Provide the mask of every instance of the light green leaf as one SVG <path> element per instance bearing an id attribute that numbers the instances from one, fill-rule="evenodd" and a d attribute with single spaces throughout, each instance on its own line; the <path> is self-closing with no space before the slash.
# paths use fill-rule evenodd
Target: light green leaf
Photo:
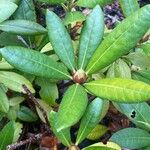
<path id="1" fill-rule="evenodd" d="M 6 147 L 10 144 L 12 144 L 14 135 L 14 125 L 12 121 L 11 121 L 7 123 L 0 132 L 0 140 L 1 138 L 0 143 L 0 150 L 6 150 L 7 148 Z"/>
<path id="2" fill-rule="evenodd" d="M 100 116 L 102 112 L 103 106 L 103 100 L 99 99 L 101 98 L 97 98 L 91 102 L 87 108 L 85 113 L 82 119 L 81 118 L 81 122 L 77 136 L 76 142 L 76 146 L 77 145 L 83 141 L 88 135 L 96 126 L 99 122 L 100 120 Z"/>
<path id="3" fill-rule="evenodd" d="M 122 113 L 126 115 L 131 121 L 139 127 L 144 129 L 148 131 L 150 131 L 150 117 L 147 115 L 150 114 L 150 106 L 145 102 L 142 103 L 132 104 L 117 103 L 113 103 L 116 108 Z"/>
<path id="4" fill-rule="evenodd" d="M 78 11 L 74 11 L 72 12 L 68 12 L 65 17 L 63 21 L 65 25 L 73 24 L 77 22 L 81 22 L 85 20 L 86 20 L 86 18 L 82 12 Z"/>
<path id="5" fill-rule="evenodd" d="M 147 31 L 149 29 L 150 15 L 150 5 L 143 6 L 140 10 L 134 13 L 123 21 L 105 38 L 101 44 L 97 49 L 90 61 L 86 69 L 87 73 L 90 74 L 91 74 L 104 68 L 109 65 L 123 55 L 129 52 L 138 42 Z"/>
<path id="6" fill-rule="evenodd" d="M 73 71 L 75 70 L 75 60 L 74 51 L 71 39 L 69 34 L 62 21 L 56 14 L 51 11 L 47 10 L 46 20 L 48 32 L 49 38 L 54 50 L 59 57 L 67 67 Z"/>
<path id="7" fill-rule="evenodd" d="M 6 60 L 2 58 L 2 60 L 0 62 L 0 69 L 13 69 L 13 67 L 6 61 L 4 61 Z"/>
<path id="8" fill-rule="evenodd" d="M 84 85 L 90 92 L 97 96 L 101 97 L 101 98 L 110 100 L 118 102 L 129 103 L 133 103 L 145 101 L 150 99 L 150 87 L 149 85 L 142 82 L 129 79 L 125 79 L 117 78 L 112 79 L 106 78 L 108 79 L 103 79 L 86 83 Z"/>
<path id="9" fill-rule="evenodd" d="M 0 30 L 10 33 L 16 34 L 19 35 L 37 35 L 44 34 L 48 31 L 45 28 L 38 24 L 34 22 L 26 20 L 8 20 L 10 21 L 6 21 L 0 24 Z"/>
<path id="10" fill-rule="evenodd" d="M 77 3 L 78 6 L 84 7 L 93 8 L 98 4 L 103 7 L 104 6 L 113 2 L 115 0 L 78 0 Z"/>
<path id="11" fill-rule="evenodd" d="M 100 137 L 104 135 L 108 130 L 109 129 L 105 126 L 98 124 L 90 133 L 87 137 L 87 139 L 92 140 L 96 140 L 100 139 Z"/>
<path id="12" fill-rule="evenodd" d="M 18 109 L 17 116 L 18 118 L 23 121 L 28 122 L 32 122 L 37 121 L 38 118 L 36 114 L 34 113 L 36 112 L 31 111 L 28 107 L 22 106 L 21 107 L 19 111 Z"/>
<path id="13" fill-rule="evenodd" d="M 129 67 L 126 62 L 125 62 L 121 59 L 118 60 L 112 64 L 108 70 L 107 75 L 108 78 L 116 78 L 114 77 L 118 78 L 117 77 L 123 78 L 127 78 L 130 79 L 131 77 L 131 71 Z"/>
<path id="14" fill-rule="evenodd" d="M 20 70 L 34 75 L 43 77 L 47 78 L 60 79 L 67 79 L 71 78 L 65 67 L 49 58 L 49 57 L 43 54 L 40 54 L 40 53 L 33 50 L 21 47 L 9 46 L 11 47 L 7 46 L 9 47 L 1 48 L 0 51 L 3 56 L 11 65 Z"/>
<path id="15" fill-rule="evenodd" d="M 36 82 L 41 88 L 39 93 L 42 100 L 43 100 L 49 104 L 49 105 L 54 106 L 58 104 L 54 101 L 58 98 L 58 90 L 57 85 L 56 83 L 52 83 L 51 80 L 42 78 L 38 78 L 37 77 Z"/>
<path id="16" fill-rule="evenodd" d="M 21 92 L 25 93 L 24 88 L 23 90 L 23 85 L 26 85 L 29 90 L 33 93 L 36 91 L 34 90 L 31 83 L 25 78 L 23 76 L 13 72 L 4 71 L 0 71 L 0 82 L 4 84 L 4 85 L 12 90 L 16 91 L 17 92 Z"/>
<path id="17" fill-rule="evenodd" d="M 25 98 L 20 96 L 15 97 L 9 99 L 9 104 L 10 106 L 14 106 L 18 105 L 23 102 Z"/>
<path id="18" fill-rule="evenodd" d="M 144 53 L 150 57 L 150 44 L 148 42 L 147 44 L 143 44 L 139 47 L 143 49 Z"/>
<path id="19" fill-rule="evenodd" d="M 142 148 L 148 146 L 149 146 L 150 142 L 150 134 L 144 130 L 136 128 L 125 128 L 127 129 L 123 129 L 113 134 L 111 138 L 110 137 L 110 141 L 114 142 L 120 145 L 121 147 L 131 149 L 137 149 Z"/>
<path id="20" fill-rule="evenodd" d="M 100 7 L 98 6 L 96 6 L 91 13 L 87 18 L 86 22 L 85 23 L 81 32 L 79 47 L 79 58 L 78 67 L 81 69 L 85 69 L 89 60 L 93 54 L 100 43 L 103 37 L 104 29 L 104 18 L 103 13 Z"/>
<path id="21" fill-rule="evenodd" d="M 121 7 L 123 11 L 124 16 L 127 17 L 129 16 L 140 8 L 138 2 L 138 0 L 119 0 Z"/>
<path id="22" fill-rule="evenodd" d="M 0 23 L 4 21 L 10 17 L 15 11 L 17 9 L 17 5 L 15 3 L 8 1 L 0 1 Z"/>
<path id="23" fill-rule="evenodd" d="M 67 128 L 73 125 L 79 121 L 83 115 L 86 109 L 87 105 L 87 95 L 85 90 L 81 85 L 77 84 L 70 86 L 66 92 L 62 100 L 58 111 L 58 115 L 56 123 L 57 129 L 57 131 L 59 131 L 63 129 Z"/>
<path id="24" fill-rule="evenodd" d="M 3 112 L 7 113 L 9 109 L 9 102 L 7 97 L 3 89 L 0 87 L 0 111 Z"/>
<path id="25" fill-rule="evenodd" d="M 21 3 L 20 1 L 19 6 L 17 10 L 14 15 L 15 20 L 16 19 L 19 19 L 28 20 L 36 22 L 36 17 L 35 8 L 33 2 L 33 0 L 21 0 Z"/>
<path id="26" fill-rule="evenodd" d="M 118 145 L 112 142 L 107 142 L 107 144 L 103 144 L 102 142 L 98 143 L 97 143 L 89 146 L 81 150 L 121 150 L 121 147 Z"/>
<path id="27" fill-rule="evenodd" d="M 56 116 L 57 118 L 57 113 L 56 113 L 53 111 L 52 110 L 49 116 L 49 119 L 52 130 L 56 136 L 65 146 L 69 147 L 72 143 L 71 141 L 70 128 L 67 128 L 58 132 L 57 133 L 57 128 L 55 123 L 57 119 Z"/>

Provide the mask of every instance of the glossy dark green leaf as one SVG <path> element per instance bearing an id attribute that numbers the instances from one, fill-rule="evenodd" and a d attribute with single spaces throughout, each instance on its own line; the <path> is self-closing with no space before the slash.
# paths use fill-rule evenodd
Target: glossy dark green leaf
<path id="1" fill-rule="evenodd" d="M 70 77 L 65 67 L 58 63 L 52 60 L 52 59 L 45 55 L 30 49 L 25 48 L 21 47 L 10 46 L 10 47 L 1 48 L 0 51 L 3 56 L 11 65 L 20 70 L 34 75 L 43 77 L 47 78 L 60 79 L 69 79 Z"/>
<path id="2" fill-rule="evenodd" d="M 104 68 L 109 65 L 117 59 L 123 55 L 127 53 L 135 46 L 136 46 L 137 42 L 142 38 L 149 28 L 150 16 L 150 5 L 147 5 L 143 7 L 138 11 L 134 13 L 119 24 L 103 41 L 97 49 L 90 61 L 86 69 L 87 73 L 90 74 L 91 74 Z"/>
<path id="3" fill-rule="evenodd" d="M 126 62 L 121 59 L 118 60 L 112 64 L 108 70 L 107 75 L 108 78 L 116 78 L 114 77 L 118 78 L 117 77 L 123 78 L 127 78 L 130 79 L 131 77 L 131 71 L 129 67 Z"/>
<path id="4" fill-rule="evenodd" d="M 72 70 L 75 70 L 75 60 L 74 51 L 71 39 L 69 34 L 62 21 L 56 14 L 51 11 L 47 10 L 46 20 L 47 24 L 48 33 L 50 41 L 54 49 L 54 50 L 59 57 L 68 68 Z"/>
<path id="5" fill-rule="evenodd" d="M 125 128 L 127 129 L 123 129 L 113 134 L 111 138 L 110 137 L 110 141 L 114 142 L 120 145 L 121 147 L 131 149 L 137 149 L 142 148 L 148 146 L 149 146 L 150 142 L 150 135 L 147 131 L 137 128 Z"/>
<path id="6" fill-rule="evenodd" d="M 82 119 L 81 118 L 81 122 L 77 136 L 76 142 L 76 146 L 77 145 L 82 142 L 95 127 L 98 123 L 100 120 L 100 116 L 102 112 L 103 100 L 99 99 L 101 98 L 97 98 L 91 102 L 87 108 L 85 113 Z"/>
<path id="7" fill-rule="evenodd" d="M 86 20 L 86 18 L 82 12 L 78 11 L 74 11 L 72 12 L 68 12 L 65 17 L 63 21 L 65 25 L 67 25 L 72 24 L 77 22 L 81 22 L 85 20 Z"/>
<path id="8" fill-rule="evenodd" d="M 150 118 L 148 114 L 150 114 L 150 106 L 145 102 L 142 103 L 132 104 L 117 103 L 113 103 L 116 108 L 122 113 L 126 115 L 131 121 L 139 127 L 144 129 L 148 131 L 150 131 Z"/>
<path id="9" fill-rule="evenodd" d="M 22 106 L 21 107 L 19 111 L 18 109 L 17 116 L 18 118 L 23 121 L 28 122 L 32 122 L 37 121 L 38 118 L 36 114 L 34 113 L 36 112 L 31 111 L 28 107 Z"/>
<path id="10" fill-rule="evenodd" d="M 90 92 L 97 96 L 101 97 L 101 98 L 110 100 L 118 102 L 131 103 L 133 103 L 145 101 L 150 99 L 150 86 L 147 84 L 142 82 L 129 79 L 113 78 L 115 79 L 106 78 L 108 79 L 103 79 L 86 83 L 84 85 L 89 91 Z"/>
<path id="11" fill-rule="evenodd" d="M 13 72 L 4 71 L 0 71 L 0 82 L 4 84 L 4 85 L 10 89 L 15 91 L 17 92 L 21 92 L 25 93 L 24 89 L 23 89 L 22 85 L 26 85 L 29 90 L 33 93 L 36 91 L 34 90 L 32 84 L 24 77 L 23 76 Z"/>
<path id="12" fill-rule="evenodd" d="M 78 0 L 77 3 L 78 6 L 84 7 L 93 8 L 98 4 L 103 7 L 103 6 L 111 3 L 115 0 Z"/>
<path id="13" fill-rule="evenodd" d="M 140 8 L 138 2 L 138 0 L 119 0 L 123 13 L 125 17 L 128 17 L 129 16 Z"/>
<path id="14" fill-rule="evenodd" d="M 45 28 L 38 24 L 34 22 L 26 20 L 8 20 L 10 21 L 6 21 L 0 24 L 0 30 L 10 33 L 16 34 L 19 35 L 37 35 L 44 34 L 48 31 Z"/>
<path id="15" fill-rule="evenodd" d="M 0 132 L 0 150 L 6 150 L 7 148 L 6 147 L 10 144 L 12 144 L 14 135 L 14 125 L 12 121 L 11 121 L 7 123 Z"/>
<path id="16" fill-rule="evenodd" d="M 107 144 L 105 144 L 101 142 L 99 143 L 97 143 L 84 148 L 81 150 L 121 150 L 121 147 L 118 145 L 112 142 L 107 142 Z"/>
<path id="17" fill-rule="evenodd" d="M 41 88 L 41 89 L 39 93 L 41 97 L 41 99 L 48 103 L 48 104 L 52 106 L 57 105 L 55 101 L 58 97 L 58 90 L 57 85 L 56 83 L 52 83 L 49 79 L 39 78 L 37 78 L 36 82 Z"/>
<path id="18" fill-rule="evenodd" d="M 7 97 L 3 89 L 0 87 L 0 111 L 3 112 L 7 113 L 9 109 L 9 102 Z"/>
<path id="19" fill-rule="evenodd" d="M 98 124 L 97 126 L 96 124 L 96 126 L 90 133 L 86 138 L 90 140 L 97 140 L 101 138 L 108 130 L 108 128 L 106 126 Z"/>
<path id="20" fill-rule="evenodd" d="M 19 19 L 28 20 L 36 22 L 36 17 L 35 8 L 33 2 L 33 0 L 21 0 L 19 4 L 19 6 L 17 10 L 14 15 L 15 20 L 16 19 Z"/>
<path id="21" fill-rule="evenodd" d="M 56 116 L 57 118 L 57 113 L 56 113 L 52 111 L 49 116 L 50 123 L 52 130 L 56 136 L 65 146 L 70 147 L 70 145 L 73 143 L 71 141 L 70 128 L 67 128 L 58 132 L 57 133 L 57 128 L 55 123 L 57 119 Z"/>
<path id="22" fill-rule="evenodd" d="M 100 43 L 103 37 L 104 29 L 104 18 L 103 13 L 100 7 L 98 6 L 96 6 L 91 13 L 87 18 L 87 19 L 83 27 L 80 38 L 79 49 L 79 56 L 78 67 L 81 69 L 85 69 L 89 60 L 93 54 Z"/>
<path id="23" fill-rule="evenodd" d="M 15 11 L 17 9 L 17 5 L 14 3 L 9 1 L 5 1 L 3 0 L 1 1 L 0 2 L 0 23 L 4 21 L 10 17 Z"/>
<path id="24" fill-rule="evenodd" d="M 79 121 L 83 115 L 86 109 L 87 105 L 87 95 L 85 90 L 81 85 L 77 84 L 70 86 L 64 95 L 63 99 L 62 100 L 58 111 L 58 115 L 56 123 L 57 127 L 57 131 L 59 131 L 63 129 L 67 128 L 73 125 Z"/>

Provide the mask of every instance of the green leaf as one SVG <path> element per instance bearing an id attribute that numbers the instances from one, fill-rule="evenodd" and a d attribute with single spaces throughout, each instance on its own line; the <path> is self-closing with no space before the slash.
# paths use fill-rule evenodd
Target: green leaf
<path id="1" fill-rule="evenodd" d="M 2 60 L 0 62 L 0 69 L 13 69 L 13 67 L 6 61 L 2 58 Z"/>
<path id="2" fill-rule="evenodd" d="M 7 113 L 9 109 L 9 102 L 7 97 L 3 89 L 0 87 L 0 111 L 3 112 Z"/>
<path id="3" fill-rule="evenodd" d="M 49 119 L 52 130 L 56 136 L 65 146 L 69 147 L 72 143 L 71 141 L 70 128 L 67 128 L 58 132 L 57 129 L 55 122 L 57 119 L 57 113 L 56 113 L 53 111 L 52 110 L 49 116 Z"/>
<path id="4" fill-rule="evenodd" d="M 113 2 L 115 0 L 78 0 L 77 3 L 78 6 L 84 7 L 93 8 L 98 4 L 103 7 L 104 6 Z"/>
<path id="5" fill-rule="evenodd" d="M 129 79 L 125 79 L 117 78 L 112 79 L 106 78 L 108 79 L 103 79 L 86 83 L 84 85 L 89 91 L 90 92 L 97 96 L 101 97 L 101 98 L 110 100 L 118 102 L 129 103 L 133 103 L 145 101 L 150 99 L 150 87 L 149 85 L 142 82 Z"/>
<path id="6" fill-rule="evenodd" d="M 118 145 L 112 142 L 107 142 L 107 144 L 103 144 L 102 142 L 98 143 L 97 143 L 89 146 L 81 150 L 121 150 L 121 147 Z"/>
<path id="7" fill-rule="evenodd" d="M 145 148 L 143 149 L 145 150 L 150 150 L 150 146 L 149 146 Z"/>
<path id="8" fill-rule="evenodd" d="M 123 13 L 125 17 L 128 17 L 129 16 L 140 8 L 138 2 L 138 0 L 119 0 Z"/>
<path id="9" fill-rule="evenodd" d="M 148 43 L 144 44 L 143 44 L 139 47 L 143 49 L 144 53 L 150 57 L 150 44 Z"/>
<path id="10" fill-rule="evenodd" d="M 60 4 L 66 2 L 68 0 L 38 0 L 38 1 L 51 4 Z"/>
<path id="11" fill-rule="evenodd" d="M 19 19 L 28 20 L 36 22 L 36 17 L 35 8 L 33 2 L 33 0 L 21 0 L 21 3 L 20 1 L 19 6 L 17 10 L 14 15 L 15 20 L 16 19 Z"/>
<path id="12" fill-rule="evenodd" d="M 144 130 L 136 128 L 125 128 L 127 129 L 123 129 L 113 134 L 111 138 L 110 137 L 110 141 L 114 142 L 118 144 L 122 147 L 130 149 L 137 149 L 145 147 L 149 145 L 150 143 L 150 134 Z"/>
<path id="13" fill-rule="evenodd" d="M 74 11 L 72 12 L 68 12 L 65 17 L 63 21 L 65 25 L 73 24 L 77 22 L 81 22 L 85 20 L 86 20 L 86 18 L 82 12 L 78 11 Z"/>
<path id="14" fill-rule="evenodd" d="M 127 53 L 135 46 L 136 46 L 137 42 L 142 38 L 149 28 L 150 16 L 150 5 L 147 5 L 143 7 L 138 11 L 134 13 L 123 21 L 105 38 L 101 44 L 97 49 L 90 61 L 86 69 L 87 73 L 90 74 L 91 74 L 104 68 L 109 65 L 123 55 Z"/>
<path id="15" fill-rule="evenodd" d="M 67 79 L 71 78 L 65 67 L 58 63 L 52 60 L 52 59 L 45 55 L 30 49 L 25 48 L 21 47 L 10 46 L 3 48 L 0 49 L 0 51 L 3 56 L 11 65 L 20 70 L 34 75 L 43 77 L 47 78 L 60 79 Z"/>
<path id="16" fill-rule="evenodd" d="M 102 137 L 108 130 L 109 129 L 105 126 L 98 124 L 90 133 L 87 137 L 87 139 L 92 140 L 97 140 L 101 138 L 99 137 Z"/>
<path id="17" fill-rule="evenodd" d="M 23 106 L 22 105 L 19 111 L 18 109 L 17 116 L 18 118 L 23 121 L 28 122 L 32 122 L 37 121 L 38 118 L 36 114 L 27 107 Z"/>
<path id="18" fill-rule="evenodd" d="M 47 24 L 48 33 L 50 41 L 54 49 L 54 50 L 59 57 L 67 67 L 73 71 L 75 70 L 75 60 L 74 51 L 71 39 L 69 34 L 63 23 L 59 17 L 54 13 L 51 11 L 47 10 L 46 20 Z"/>
<path id="19" fill-rule="evenodd" d="M 87 19 L 83 27 L 80 38 L 79 49 L 79 58 L 78 67 L 81 69 L 85 69 L 89 60 L 93 54 L 100 43 L 103 37 L 104 29 L 104 18 L 103 13 L 100 7 L 98 6 L 96 6 L 93 10 L 91 14 L 87 17 Z"/>
<path id="20" fill-rule="evenodd" d="M 127 78 L 130 79 L 131 77 L 131 71 L 129 67 L 126 62 L 121 59 L 118 60 L 112 64 L 108 70 L 107 75 L 108 78 L 116 78 L 114 77 L 118 78 L 117 77 L 123 78 Z"/>
<path id="21" fill-rule="evenodd" d="M 10 33 L 21 35 L 37 35 L 44 34 L 48 31 L 45 28 L 38 24 L 34 22 L 26 20 L 8 20 L 10 21 L 6 21 L 0 24 L 0 30 Z"/>
<path id="22" fill-rule="evenodd" d="M 9 104 L 10 106 L 14 106 L 18 105 L 23 102 L 25 98 L 20 96 L 15 97 L 9 99 Z"/>
<path id="23" fill-rule="evenodd" d="M 6 150 L 7 148 L 6 147 L 10 144 L 12 144 L 14 135 L 14 126 L 12 121 L 10 121 L 10 122 L 6 124 L 2 130 L 0 132 L 0 140 L 1 138 L 0 143 L 0 150 Z"/>
<path id="24" fill-rule="evenodd" d="M 103 102 L 104 101 L 99 98 L 97 98 L 91 102 L 87 108 L 85 113 L 82 119 L 81 118 L 81 122 L 77 136 L 76 142 L 76 146 L 77 145 L 83 141 L 88 135 L 96 126 L 99 122 L 100 120 L 100 116 L 102 112 Z"/>
<path id="25" fill-rule="evenodd" d="M 132 104 L 115 103 L 113 103 L 116 108 L 122 113 L 124 114 L 137 126 L 144 129 L 148 131 L 150 131 L 150 117 L 147 115 L 150 114 L 150 106 L 145 102 L 142 103 Z"/>
<path id="26" fill-rule="evenodd" d="M 52 83 L 49 79 L 39 78 L 38 79 L 37 77 L 36 82 L 41 88 L 39 93 L 42 100 L 43 100 L 49 104 L 49 105 L 54 106 L 58 104 L 54 101 L 58 98 L 58 90 L 57 85 L 56 83 Z"/>
<path id="27" fill-rule="evenodd" d="M 17 5 L 12 2 L 8 1 L 0 1 L 0 23 L 4 21 L 10 17 L 15 11 L 17 9 Z"/>
<path id="28" fill-rule="evenodd" d="M 57 125 L 57 131 L 59 131 L 63 129 L 67 128 L 73 125 L 79 121 L 83 115 L 86 109 L 87 105 L 87 95 L 85 90 L 81 85 L 77 84 L 70 86 L 66 92 L 62 100 L 58 111 L 58 115 L 56 123 Z"/>
<path id="29" fill-rule="evenodd" d="M 21 92 L 25 93 L 24 88 L 23 90 L 23 85 L 26 85 L 31 92 L 34 93 L 35 91 L 32 86 L 32 85 L 27 79 L 20 75 L 16 73 L 12 72 L 4 71 L 0 71 L 0 82 L 4 84 L 4 85 L 12 90 L 13 90 L 17 92 Z"/>
<path id="30" fill-rule="evenodd" d="M 150 69 L 146 69 L 148 70 L 142 70 L 138 71 L 139 74 L 144 77 L 148 79 L 149 81 L 150 79 Z"/>

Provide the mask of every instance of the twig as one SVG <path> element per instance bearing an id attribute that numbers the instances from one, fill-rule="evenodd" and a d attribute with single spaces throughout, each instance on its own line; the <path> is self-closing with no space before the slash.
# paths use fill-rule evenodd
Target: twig
<path id="1" fill-rule="evenodd" d="M 31 137 L 28 139 L 18 142 L 14 144 L 9 145 L 7 146 L 7 150 L 14 150 L 19 147 L 30 143 L 34 143 L 42 139 L 43 135 L 44 134 L 39 133 L 41 134 L 33 135 L 35 136 Z"/>
<path id="2" fill-rule="evenodd" d="M 29 89 L 28 89 L 26 85 L 23 85 L 23 88 L 26 93 L 31 101 L 37 106 L 42 113 L 44 118 L 45 118 L 45 120 L 47 124 L 48 126 L 49 124 L 49 122 L 46 111 L 44 110 L 38 102 L 38 101 L 33 95 Z"/>

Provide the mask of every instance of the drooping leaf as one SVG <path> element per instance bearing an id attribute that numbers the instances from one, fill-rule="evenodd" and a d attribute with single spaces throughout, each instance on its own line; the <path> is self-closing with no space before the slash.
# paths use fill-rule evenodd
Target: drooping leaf
<path id="1" fill-rule="evenodd" d="M 59 57 L 67 67 L 73 71 L 75 70 L 75 60 L 74 51 L 71 39 L 67 30 L 63 24 L 63 23 L 59 17 L 54 13 L 51 11 L 47 11 L 46 20 L 48 31 L 49 38 L 52 45 L 54 49 L 54 50 Z"/>
<path id="2" fill-rule="evenodd" d="M 137 11 L 120 23 L 103 41 L 97 49 L 90 61 L 86 69 L 87 73 L 90 74 L 91 74 L 104 68 L 109 65 L 117 59 L 128 52 L 135 46 L 136 46 L 137 42 L 142 38 L 149 28 L 150 16 L 150 5 L 147 5 L 143 7 L 138 11 Z"/>
<path id="3" fill-rule="evenodd" d="M 36 82 L 41 88 L 40 92 L 39 93 L 41 97 L 41 99 L 48 103 L 48 104 L 52 106 L 57 105 L 55 101 L 58 97 L 58 90 L 57 85 L 56 83 L 52 83 L 49 79 L 39 78 L 38 79 L 37 77 Z"/>
<path id="4" fill-rule="evenodd" d="M 15 11 L 17 9 L 17 5 L 15 3 L 8 1 L 0 1 L 0 23 L 1 23 L 10 17 Z"/>
<path id="5" fill-rule="evenodd" d="M 11 121 L 7 123 L 0 132 L 0 140 L 1 138 L 0 143 L 0 150 L 6 150 L 6 147 L 10 144 L 12 144 L 14 135 L 14 125 L 12 121 Z"/>
<path id="6" fill-rule="evenodd" d="M 31 83 L 25 78 L 23 76 L 13 72 L 4 71 L 0 71 L 0 82 L 4 84 L 4 85 L 12 90 L 19 92 L 21 92 L 25 93 L 24 88 L 23 90 L 23 85 L 26 85 L 29 90 L 33 93 L 36 91 L 34 90 Z"/>
<path id="7" fill-rule="evenodd" d="M 107 144 L 103 144 L 102 142 L 98 143 L 97 143 L 84 148 L 81 150 L 121 150 L 121 147 L 115 143 L 111 142 L 107 142 Z"/>
<path id="8" fill-rule="evenodd" d="M 0 30 L 10 33 L 16 34 L 19 35 L 37 35 L 44 34 L 48 31 L 45 28 L 38 24 L 34 22 L 26 20 L 8 20 L 10 21 L 6 21 L 0 24 Z"/>
<path id="9" fill-rule="evenodd" d="M 138 0 L 119 0 L 123 13 L 125 17 L 128 17 L 129 16 L 140 8 L 138 2 Z"/>
<path id="10" fill-rule="evenodd" d="M 98 124 L 97 126 L 96 124 L 96 126 L 90 133 L 87 137 L 87 139 L 92 140 L 96 140 L 100 139 L 100 137 L 104 135 L 108 130 L 108 128 L 106 126 Z"/>
<path id="11" fill-rule="evenodd" d="M 86 18 L 82 12 L 78 11 L 74 11 L 72 12 L 68 12 L 65 17 L 63 21 L 65 25 L 73 24 L 73 23 L 85 21 L 86 19 Z"/>
<path id="12" fill-rule="evenodd" d="M 100 7 L 98 6 L 97 6 L 93 9 L 92 13 L 88 16 L 86 21 L 83 27 L 80 38 L 79 49 L 79 58 L 78 67 L 81 69 L 85 69 L 89 60 L 93 54 L 100 43 L 102 39 L 104 31 L 104 18 L 103 13 Z"/>
<path id="13" fill-rule="evenodd" d="M 9 102 L 7 97 L 3 89 L 0 87 L 0 111 L 3 112 L 7 113 L 9 109 Z"/>
<path id="14" fill-rule="evenodd" d="M 52 130 L 56 136 L 65 146 L 69 147 L 70 146 L 72 142 L 71 141 L 70 128 L 67 128 L 58 132 L 57 129 L 55 122 L 57 120 L 56 116 L 57 118 L 57 113 L 56 113 L 53 111 L 52 110 L 49 116 L 49 119 Z"/>
<path id="15" fill-rule="evenodd" d="M 34 75 L 43 77 L 47 78 L 60 79 L 69 79 L 70 77 L 65 67 L 49 58 L 49 57 L 45 55 L 30 49 L 24 48 L 23 47 L 7 46 L 9 47 L 1 48 L 0 51 L 3 56 L 11 65 L 20 70 Z"/>
<path id="16" fill-rule="evenodd" d="M 111 65 L 107 73 L 107 77 L 110 78 L 115 78 L 119 77 L 122 78 L 126 78 L 130 79 L 131 77 L 131 71 L 129 67 L 126 62 L 121 59 L 118 60 Z"/>
<path id="17" fill-rule="evenodd" d="M 19 4 L 19 6 L 17 10 L 14 15 L 15 20 L 16 19 L 19 19 L 28 20 L 36 22 L 36 17 L 35 8 L 33 2 L 33 0 L 21 0 Z"/>
<path id="18" fill-rule="evenodd" d="M 108 78 L 107 79 L 103 79 L 86 83 L 84 85 L 89 91 L 90 92 L 97 96 L 101 97 L 101 98 L 110 100 L 118 102 L 129 103 L 133 103 L 145 101 L 150 99 L 150 86 L 147 84 L 142 82 L 129 79 L 113 78 L 115 79 Z"/>
<path id="19" fill-rule="evenodd" d="M 104 6 L 113 2 L 115 0 L 93 0 L 95 1 L 91 0 L 78 0 L 77 3 L 78 6 L 84 7 L 93 8 L 97 5 L 99 4 L 99 5 L 103 7 Z"/>
<path id="20" fill-rule="evenodd" d="M 116 108 L 122 113 L 124 114 L 137 126 L 144 129 L 148 131 L 150 131 L 150 117 L 148 115 L 150 112 L 150 106 L 145 102 L 142 103 L 132 104 L 117 103 L 113 103 Z"/>
<path id="21" fill-rule="evenodd" d="M 83 141 L 88 135 L 96 126 L 100 120 L 100 116 L 102 112 L 103 100 L 99 99 L 101 98 L 97 98 L 91 102 L 87 108 L 85 113 L 82 119 L 81 118 L 81 122 L 77 136 L 76 142 L 76 146 L 77 145 Z"/>
<path id="22" fill-rule="evenodd" d="M 110 137 L 110 141 L 114 142 L 120 145 L 121 147 L 131 149 L 139 149 L 150 145 L 150 135 L 147 131 L 137 128 L 125 128 L 127 129 L 123 129 L 113 134 L 111 138 Z"/>
<path id="23" fill-rule="evenodd" d="M 84 88 L 80 85 L 79 84 L 75 84 L 75 85 L 70 86 L 66 92 L 62 100 L 58 111 L 58 115 L 56 123 L 57 129 L 57 131 L 59 131 L 63 129 L 67 128 L 73 125 L 79 121 L 84 113 L 86 109 L 87 105 L 87 95 Z"/>
<path id="24" fill-rule="evenodd" d="M 17 116 L 18 118 L 23 121 L 28 122 L 32 122 L 37 121 L 38 117 L 37 116 L 32 110 L 27 107 L 23 106 L 21 106 L 19 111 L 18 109 Z"/>

